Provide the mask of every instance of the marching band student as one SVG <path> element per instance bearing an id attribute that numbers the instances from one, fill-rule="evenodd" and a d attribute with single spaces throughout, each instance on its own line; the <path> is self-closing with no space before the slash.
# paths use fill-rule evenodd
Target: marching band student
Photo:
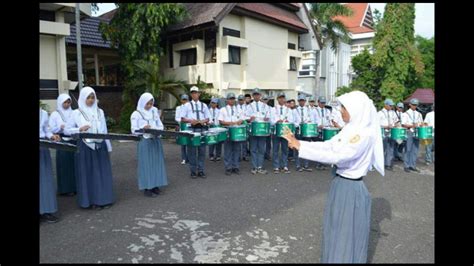
<path id="1" fill-rule="evenodd" d="M 213 98 L 210 103 L 209 114 L 210 112 L 210 119 L 209 124 L 212 126 L 219 126 L 219 120 L 218 120 L 220 108 L 219 110 L 218 105 L 219 99 L 217 98 Z M 220 161 L 221 159 L 222 146 L 222 142 L 219 142 L 216 144 L 209 145 L 209 151 L 210 161 Z"/>
<path id="2" fill-rule="evenodd" d="M 266 145 L 265 150 L 264 159 L 270 161 L 271 156 L 270 156 L 272 145 L 272 137 L 271 135 L 267 137 L 266 138 Z M 262 98 L 262 102 L 266 104 L 269 111 L 271 108 L 271 106 L 267 103 L 269 102 L 269 98 L 265 93 Z"/>
<path id="3" fill-rule="evenodd" d="M 430 165 L 434 161 L 433 158 L 432 149 L 434 145 L 435 141 L 434 134 L 435 127 L 435 123 L 434 114 L 435 116 L 434 108 L 434 104 L 433 102 L 432 111 L 428 113 L 427 114 L 424 121 L 424 122 L 426 126 L 432 126 L 433 128 L 433 142 L 425 146 L 425 153 L 426 151 L 425 157 L 425 161 L 426 165 Z"/>
<path id="4" fill-rule="evenodd" d="M 76 185 L 74 152 L 57 149 L 56 152 L 56 163 L 57 185 L 58 194 L 65 196 L 72 196 L 76 194 Z M 57 99 L 57 109 L 50 114 L 49 125 L 53 134 L 64 134 L 64 130 L 67 123 L 71 116 L 73 111 L 71 107 L 71 99 L 69 95 L 64 93 L 59 95 Z M 63 141 L 76 145 L 76 141 L 64 136 Z"/>
<path id="5" fill-rule="evenodd" d="M 245 116 L 247 108 L 247 104 L 245 103 L 246 97 L 243 96 L 245 95 L 239 95 L 238 98 L 238 103 L 236 104 L 237 108 L 238 109 L 243 112 L 243 119 L 246 121 L 248 118 Z M 247 155 L 247 151 L 248 141 L 244 141 L 242 142 L 241 143 L 241 155 L 239 158 L 239 160 L 248 161 Z"/>
<path id="6" fill-rule="evenodd" d="M 298 98 L 298 106 L 296 109 L 296 115 L 297 113 L 299 123 L 297 123 L 297 128 L 299 128 L 301 123 L 317 123 L 314 119 L 315 116 L 312 114 L 310 108 L 307 106 L 305 106 L 306 100 L 305 96 L 301 94 Z M 296 168 L 298 172 L 306 171 L 311 172 L 312 170 L 309 166 L 309 161 L 304 159 L 300 159 L 299 156 L 298 151 L 294 151 L 296 164 Z M 296 134 L 297 139 L 311 141 L 311 138 L 306 138 L 302 137 L 301 127 L 300 130 L 299 134 Z M 303 167 L 301 167 L 301 166 L 301 161 L 303 165 Z"/>
<path id="7" fill-rule="evenodd" d="M 49 149 L 44 147 L 40 147 L 40 170 L 39 183 L 40 187 L 39 194 L 39 206 L 40 220 L 49 223 L 54 223 L 58 221 L 58 218 L 52 214 L 57 212 L 57 204 L 55 187 L 53 175 L 51 158 L 50 154 Z M 39 137 L 59 141 L 60 137 L 57 135 L 53 135 L 51 131 L 48 126 L 48 113 L 40 108 L 39 109 Z"/>
<path id="8" fill-rule="evenodd" d="M 320 132 L 318 141 L 323 141 L 323 136 L 322 129 L 325 127 L 330 127 L 331 125 L 330 119 L 332 114 L 332 110 L 326 108 L 326 99 L 323 95 L 318 98 L 318 105 L 316 108 L 319 117 L 321 122 L 318 126 L 319 134 Z M 324 170 L 327 166 L 319 162 L 316 162 L 316 169 L 320 170 Z"/>
<path id="9" fill-rule="evenodd" d="M 178 124 L 178 128 L 180 127 L 181 119 L 181 108 L 187 103 L 189 99 L 188 95 L 184 94 L 180 97 L 182 105 L 176 107 L 175 118 L 175 120 Z M 187 163 L 188 161 L 186 151 L 186 147 L 185 145 L 181 145 L 181 164 L 183 165 Z"/>
<path id="10" fill-rule="evenodd" d="M 181 121 L 188 123 L 191 123 L 191 129 L 193 132 L 197 132 L 201 133 L 208 129 L 208 124 L 210 116 L 209 110 L 207 106 L 203 102 L 199 101 L 200 93 L 198 87 L 194 86 L 190 88 L 190 91 L 192 100 L 182 107 L 181 116 L 182 116 Z M 190 175 L 192 179 L 196 179 L 197 177 L 206 178 L 204 171 L 205 151 L 205 146 L 201 145 L 202 146 L 196 147 L 191 145 L 187 145 L 187 153 L 189 161 L 191 175 Z"/>
<path id="11" fill-rule="evenodd" d="M 284 135 L 291 148 L 297 149 L 301 158 L 337 165 L 337 171 L 332 181 L 327 198 L 324 214 L 322 250 L 320 263 L 366 263 L 370 228 L 371 204 L 371 197 L 362 179 L 372 166 L 384 176 L 383 144 L 380 129 L 380 125 L 375 106 L 365 93 L 358 91 L 353 91 L 338 97 L 340 103 L 342 116 L 346 124 L 337 135 L 325 142 L 310 142 L 297 140 L 291 132 Z"/>
<path id="12" fill-rule="evenodd" d="M 404 150 L 406 146 L 406 140 L 405 140 L 400 144 L 396 143 L 395 141 L 394 148 L 394 159 L 403 162 L 404 152 Z M 402 102 L 398 102 L 396 106 L 395 114 L 396 116 L 395 126 L 401 126 L 402 118 L 402 116 L 404 112 L 404 105 Z"/>
<path id="13" fill-rule="evenodd" d="M 384 153 L 385 169 L 393 171 L 393 167 L 392 163 L 393 159 L 393 153 L 394 145 L 395 141 L 388 136 L 387 134 L 394 125 L 396 121 L 396 115 L 392 109 L 392 107 L 394 104 L 391 99 L 386 99 L 384 103 L 384 108 L 378 112 L 378 114 L 380 121 L 381 127 L 384 128 L 383 145 L 384 149 Z"/>
<path id="14" fill-rule="evenodd" d="M 219 114 L 219 121 L 221 125 L 226 126 L 241 125 L 245 118 L 243 111 L 235 106 L 235 93 L 228 93 L 226 99 L 227 97 L 227 105 L 221 108 Z M 230 175 L 233 173 L 240 175 L 239 164 L 239 156 L 241 152 L 241 142 L 231 141 L 230 138 L 225 141 L 224 146 L 224 156 L 225 174 Z"/>
<path id="15" fill-rule="evenodd" d="M 79 206 L 83 208 L 101 209 L 110 207 L 114 202 L 113 184 L 112 183 L 113 178 L 109 152 L 113 151 L 110 140 L 94 139 L 87 139 L 85 138 L 77 141 L 78 151 L 75 155 L 76 177 L 76 184 Z M 80 92 L 78 103 L 79 108 L 73 111 L 72 116 L 66 125 L 65 134 L 70 135 L 81 132 L 88 133 L 95 133 L 108 134 L 104 111 L 97 106 L 97 98 L 94 89 L 90 87 L 84 87 Z"/>
<path id="16" fill-rule="evenodd" d="M 275 129 L 275 136 L 273 136 L 273 157 L 272 155 L 274 173 L 277 174 L 281 172 L 288 174 L 291 172 L 288 168 L 288 144 L 287 140 L 282 137 L 278 137 Z M 282 92 L 280 92 L 277 97 L 277 102 L 271 110 L 271 124 L 276 126 L 277 123 L 285 122 L 288 123 L 295 123 L 295 118 L 292 109 L 288 108 L 285 103 L 285 94 Z M 279 152 L 281 148 L 281 153 Z"/>
<path id="17" fill-rule="evenodd" d="M 156 197 L 160 192 L 159 188 L 168 185 L 166 166 L 164 158 L 162 143 L 159 137 L 149 134 L 144 133 L 142 138 L 138 143 L 137 151 L 138 155 L 138 184 L 139 190 L 144 190 L 144 195 L 148 197 Z M 147 92 L 142 94 L 138 102 L 136 111 L 133 112 L 131 116 L 131 132 L 133 133 L 141 129 L 154 129 L 163 130 L 164 127 L 161 121 L 156 107 L 153 106 L 154 102 L 154 97 L 149 93 Z"/>
<path id="18" fill-rule="evenodd" d="M 403 114 L 402 119 L 402 126 L 407 128 L 407 133 L 406 148 L 404 162 L 404 168 L 405 172 L 410 172 L 410 170 L 416 172 L 420 172 L 416 167 L 416 162 L 418 154 L 419 148 L 419 139 L 414 137 L 416 128 L 420 126 L 423 122 L 422 116 L 420 112 L 416 111 L 417 106 L 419 103 L 418 99 L 412 98 L 409 105 L 410 108 Z"/>

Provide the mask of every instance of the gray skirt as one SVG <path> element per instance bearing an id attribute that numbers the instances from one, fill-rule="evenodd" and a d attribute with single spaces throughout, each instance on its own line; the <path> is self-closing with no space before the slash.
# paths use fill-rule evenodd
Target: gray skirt
<path id="1" fill-rule="evenodd" d="M 163 148 L 161 142 L 160 138 L 153 138 L 149 139 L 143 139 L 138 142 L 138 146 L 137 150 L 138 154 L 138 186 L 140 190 L 148 189 L 152 189 L 156 187 L 162 187 L 167 185 L 168 181 L 166 168 L 166 164 L 164 158 Z"/>
<path id="2" fill-rule="evenodd" d="M 325 206 L 323 232 L 321 263 L 366 263 L 370 228 L 371 198 L 369 193 L 363 181 L 354 181 L 335 176 L 332 181 Z"/>
<path id="3" fill-rule="evenodd" d="M 39 183 L 40 187 L 39 194 L 40 197 L 39 202 L 39 210 L 40 214 L 49 214 L 57 212 L 56 188 L 53 175 L 52 167 L 52 163 L 49 149 L 40 147 L 40 170 Z"/>

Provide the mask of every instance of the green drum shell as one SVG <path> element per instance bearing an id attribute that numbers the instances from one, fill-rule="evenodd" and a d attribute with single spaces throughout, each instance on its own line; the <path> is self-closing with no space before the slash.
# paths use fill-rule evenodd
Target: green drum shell
<path id="1" fill-rule="evenodd" d="M 188 140 L 188 145 L 195 146 L 199 146 L 201 145 L 201 141 L 202 135 L 196 135 L 198 136 L 190 137 Z"/>
<path id="2" fill-rule="evenodd" d="M 416 130 L 416 138 L 423 139 L 432 139 L 433 137 L 433 128 L 430 126 L 425 126 L 423 127 L 417 127 Z"/>
<path id="3" fill-rule="evenodd" d="M 237 141 L 235 142 L 242 141 L 246 141 L 247 139 L 247 130 L 245 125 L 241 125 L 243 126 L 235 126 L 229 127 L 229 139 L 232 141 Z"/>
<path id="4" fill-rule="evenodd" d="M 283 135 L 283 128 L 287 127 L 292 131 L 290 132 L 295 133 L 295 125 L 291 123 L 277 123 L 276 126 L 276 131 L 275 135 L 279 137 L 282 137 Z"/>
<path id="5" fill-rule="evenodd" d="M 178 136 L 176 142 L 179 145 L 188 145 L 189 139 L 188 137 L 180 136 Z"/>
<path id="6" fill-rule="evenodd" d="M 391 129 L 391 139 L 396 140 L 406 140 L 407 138 L 407 132 L 406 128 L 400 127 L 396 127 Z"/>
<path id="7" fill-rule="evenodd" d="M 190 125 L 189 127 L 188 123 L 182 122 L 180 122 L 180 131 L 188 130 L 190 129 Z"/>
<path id="8" fill-rule="evenodd" d="M 329 140 L 336 135 L 337 135 L 340 130 L 336 128 L 323 128 L 323 139 L 324 141 Z"/>
<path id="9" fill-rule="evenodd" d="M 221 131 L 218 133 L 218 137 L 217 137 L 219 142 L 226 141 L 228 136 L 228 132 L 226 129 L 225 131 Z"/>
<path id="10" fill-rule="evenodd" d="M 300 125 L 301 135 L 303 137 L 317 137 L 318 135 L 317 128 L 318 130 L 318 125 L 315 123 L 304 123 Z"/>
<path id="11" fill-rule="evenodd" d="M 202 141 L 204 145 L 210 145 L 217 144 L 218 142 L 218 134 L 214 133 L 207 132 L 207 133 L 202 136 Z"/>
<path id="12" fill-rule="evenodd" d="M 261 122 L 253 121 L 251 124 L 251 128 L 252 136 L 269 136 L 270 134 L 270 123 L 268 122 Z"/>

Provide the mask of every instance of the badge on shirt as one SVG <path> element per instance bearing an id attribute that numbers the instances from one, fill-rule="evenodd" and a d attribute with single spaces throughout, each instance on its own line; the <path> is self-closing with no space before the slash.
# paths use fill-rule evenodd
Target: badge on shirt
<path id="1" fill-rule="evenodd" d="M 358 142 L 360 140 L 360 136 L 358 134 L 354 136 L 350 139 L 350 143 L 354 143 L 353 144 Z"/>

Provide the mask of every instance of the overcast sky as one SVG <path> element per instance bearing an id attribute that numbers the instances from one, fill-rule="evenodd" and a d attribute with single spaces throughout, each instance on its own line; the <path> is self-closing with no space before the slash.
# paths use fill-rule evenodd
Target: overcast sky
<path id="1" fill-rule="evenodd" d="M 415 34 L 420 35 L 426 38 L 430 38 L 434 36 L 434 3 L 416 3 L 415 7 L 416 11 L 415 26 Z M 111 10 L 115 8 L 115 4 L 111 3 L 98 3 L 99 11 L 92 15 L 98 16 Z M 370 3 L 371 8 L 373 12 L 376 8 L 383 14 L 385 3 Z"/>

